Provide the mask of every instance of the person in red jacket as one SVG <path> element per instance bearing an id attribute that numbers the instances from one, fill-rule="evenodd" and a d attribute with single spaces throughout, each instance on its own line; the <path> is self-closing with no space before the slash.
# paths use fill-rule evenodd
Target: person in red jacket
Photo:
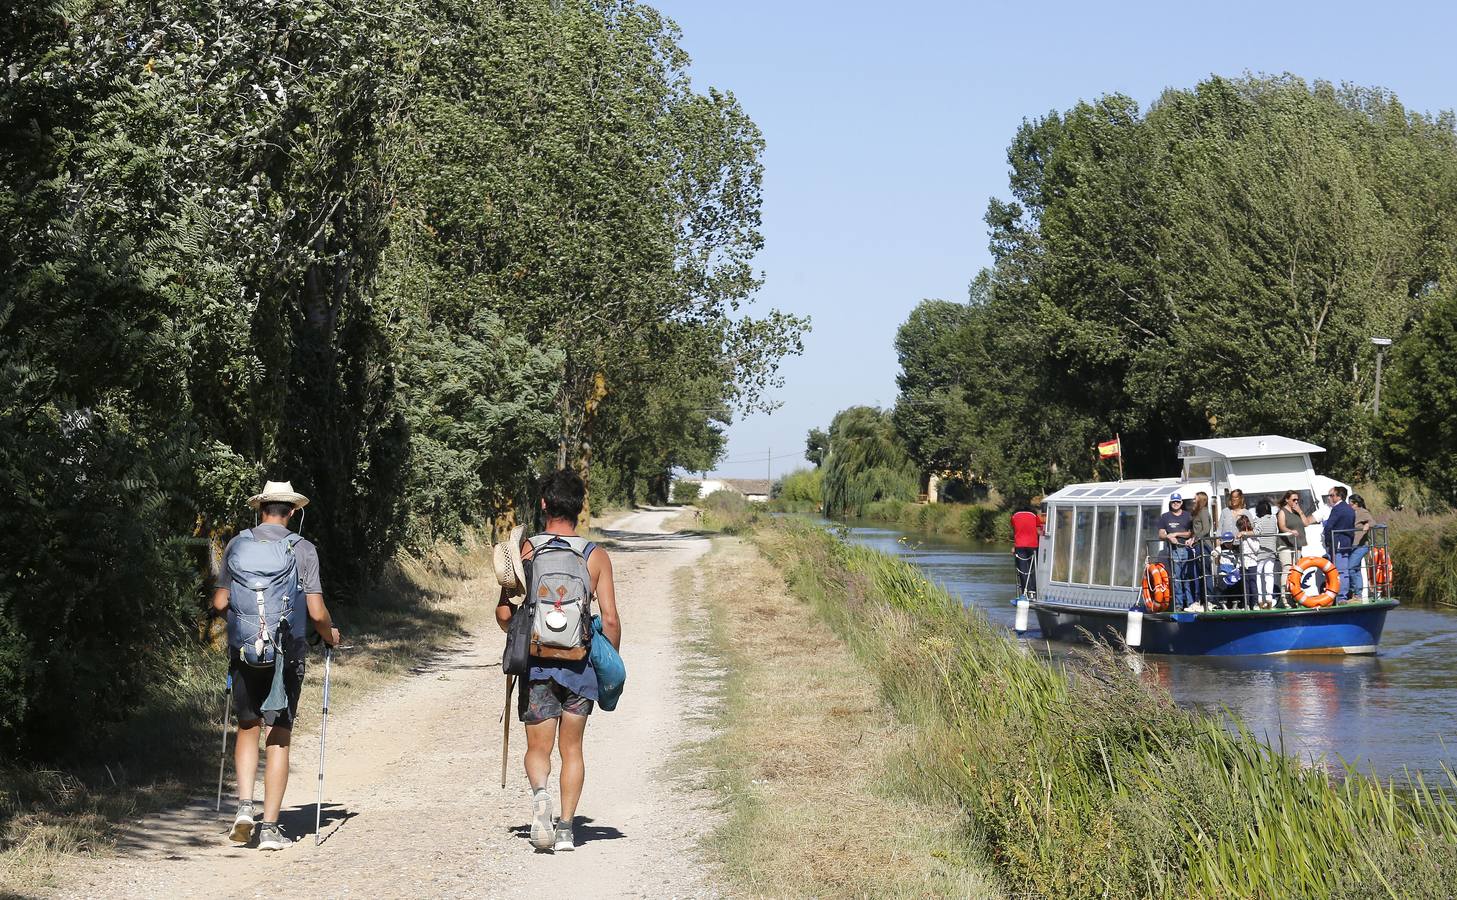
<path id="1" fill-rule="evenodd" d="M 1016 570 L 1019 596 L 1027 596 L 1030 590 L 1035 589 L 1034 566 L 1041 530 L 1041 524 L 1038 515 L 1028 506 L 1022 505 L 1010 516 L 1014 541 L 1014 565 Z"/>

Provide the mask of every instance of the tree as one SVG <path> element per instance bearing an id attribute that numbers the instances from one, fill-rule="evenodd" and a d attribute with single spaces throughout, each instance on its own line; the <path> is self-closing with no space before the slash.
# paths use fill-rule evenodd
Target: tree
<path id="1" fill-rule="evenodd" d="M 918 480 L 914 465 L 898 439 L 889 413 L 873 407 L 855 406 L 842 411 L 835 416 L 829 431 L 829 451 L 825 459 L 823 481 L 823 498 L 826 515 L 852 516 L 861 514 L 868 504 L 882 500 L 914 500 L 917 494 Z"/>
<path id="2" fill-rule="evenodd" d="M 805 458 L 817 468 L 821 467 L 829 448 L 829 436 L 824 430 L 813 428 L 807 433 Z"/>
<path id="3" fill-rule="evenodd" d="M 1415 329 L 1393 347 L 1388 391 L 1383 398 L 1380 426 L 1386 462 L 1398 471 L 1432 488 L 1448 504 L 1457 506 L 1457 355 L 1457 291 L 1432 304 Z"/>

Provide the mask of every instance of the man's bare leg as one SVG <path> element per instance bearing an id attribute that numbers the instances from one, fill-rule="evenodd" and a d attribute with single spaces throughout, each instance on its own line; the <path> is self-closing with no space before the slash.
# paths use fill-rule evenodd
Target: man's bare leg
<path id="1" fill-rule="evenodd" d="M 266 758 L 264 782 L 265 792 L 264 808 L 262 822 L 277 823 L 288 779 L 289 769 L 289 750 L 291 739 L 291 728 L 270 727 L 266 737 Z M 256 742 L 254 754 L 256 759 Z"/>
<path id="2" fill-rule="evenodd" d="M 588 717 L 564 712 L 561 717 L 558 741 L 558 748 L 562 761 L 560 780 L 561 796 L 560 820 L 569 823 L 573 821 L 584 783 L 583 739 Z"/>
<path id="3" fill-rule="evenodd" d="M 259 755 L 259 730 L 262 724 L 262 720 L 253 720 L 248 723 L 239 723 L 235 743 L 235 772 L 237 779 L 239 802 L 249 802 L 253 800 L 254 786 L 256 780 Z"/>

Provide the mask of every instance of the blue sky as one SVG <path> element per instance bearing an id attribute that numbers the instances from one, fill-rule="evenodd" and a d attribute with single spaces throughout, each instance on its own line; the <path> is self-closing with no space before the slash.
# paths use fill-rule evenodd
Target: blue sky
<path id="1" fill-rule="evenodd" d="M 1457 107 L 1457 65 L 1453 65 L 1457 5 L 1402 3 L 1044 3 L 1035 5 L 914 2 L 899 4 L 778 0 L 658 0 L 653 4 L 682 27 L 696 86 L 732 90 L 765 134 L 764 250 L 757 261 L 767 280 L 755 303 L 814 317 L 803 355 L 786 363 L 779 410 L 734 423 L 720 475 L 763 478 L 771 447 L 775 477 L 801 465 L 805 433 L 852 403 L 894 404 L 897 366 L 892 345 L 895 329 L 923 298 L 964 299 L 970 278 L 990 261 L 982 218 L 989 196 L 1007 196 L 1005 150 L 1020 121 L 1106 93 L 1125 92 L 1146 108 L 1166 87 L 1187 87 L 1212 74 L 1280 73 L 1391 89 L 1410 109 L 1432 111 Z"/>

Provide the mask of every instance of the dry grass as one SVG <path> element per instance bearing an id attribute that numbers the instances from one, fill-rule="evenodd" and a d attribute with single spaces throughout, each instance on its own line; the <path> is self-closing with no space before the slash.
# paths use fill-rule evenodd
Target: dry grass
<path id="1" fill-rule="evenodd" d="M 167 672 L 138 713 L 93 745 L 106 748 L 105 756 L 79 755 L 50 767 L 0 762 L 0 897 L 33 892 L 48 883 L 51 873 L 66 856 L 109 854 L 122 822 L 215 789 L 225 664 L 222 651 L 191 646 L 179 648 L 158 665 Z M 383 684 L 405 672 L 424 655 L 462 635 L 494 609 L 495 591 L 488 545 L 472 540 L 460 548 L 440 548 L 426 560 L 401 558 L 377 585 L 355 597 L 328 597 L 329 606 L 351 650 L 336 657 L 331 683 L 331 712 L 344 712 Z M 322 670 L 316 659 L 308 670 L 302 705 L 318 703 Z M 312 715 L 302 715 L 301 734 L 318 726 L 317 707 Z"/>
<path id="2" fill-rule="evenodd" d="M 698 583 L 710 607 L 711 650 L 722 658 L 728 675 L 718 734 L 705 749 L 710 769 L 719 773 L 716 787 L 726 798 L 726 818 L 709 843 L 730 878 L 749 894 L 768 896 L 1000 896 L 969 851 L 964 817 L 956 806 L 913 799 L 901 789 L 902 749 L 916 742 L 911 727 L 898 723 L 878 695 L 873 678 L 805 601 L 790 596 L 782 579 L 751 544 L 722 537 L 700 570 Z"/>

